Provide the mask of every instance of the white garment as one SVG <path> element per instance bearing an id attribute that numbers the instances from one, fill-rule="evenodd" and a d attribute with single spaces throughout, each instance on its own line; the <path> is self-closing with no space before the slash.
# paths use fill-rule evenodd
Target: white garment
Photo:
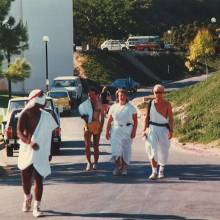
<path id="1" fill-rule="evenodd" d="M 169 150 L 170 144 L 170 140 L 168 139 L 168 135 L 169 131 L 167 127 L 156 126 L 150 124 L 149 127 L 149 131 L 146 140 L 145 144 L 148 155 L 150 159 L 153 159 L 158 162 L 158 164 L 163 166 L 167 164 Z M 151 121 L 156 123 L 165 124 L 169 122 L 169 120 L 159 113 L 158 113 L 154 104 L 154 101 L 152 101 L 150 112 L 150 121 Z"/>
<path id="2" fill-rule="evenodd" d="M 129 164 L 131 159 L 131 145 L 132 143 L 131 134 L 133 126 L 133 115 L 137 113 L 136 109 L 132 104 L 128 103 L 124 105 L 119 105 L 121 104 L 117 103 L 113 105 L 112 105 L 110 109 L 108 114 L 112 116 L 113 120 L 110 133 L 111 133 L 110 141 L 112 150 L 112 158 L 115 158 L 116 160 L 120 157 L 122 157 L 126 164 Z M 126 126 L 128 125 L 125 124 L 130 123 L 131 125 Z"/>
<path id="3" fill-rule="evenodd" d="M 88 121 L 89 124 L 92 120 L 93 112 L 93 110 L 92 105 L 90 100 L 88 98 L 87 100 L 80 104 L 78 108 L 79 110 L 79 112 L 81 116 L 86 115 L 88 115 L 89 116 Z"/>
<path id="4" fill-rule="evenodd" d="M 36 128 L 32 136 L 31 141 L 38 144 L 39 145 L 39 149 L 38 150 L 34 150 L 27 144 L 19 140 L 20 146 L 18 160 L 18 167 L 20 170 L 24 170 L 32 164 L 41 176 L 45 177 L 51 174 L 51 170 L 49 160 L 51 145 L 52 131 L 58 126 L 51 114 L 43 110 L 41 110 L 41 114 L 40 119 Z"/>

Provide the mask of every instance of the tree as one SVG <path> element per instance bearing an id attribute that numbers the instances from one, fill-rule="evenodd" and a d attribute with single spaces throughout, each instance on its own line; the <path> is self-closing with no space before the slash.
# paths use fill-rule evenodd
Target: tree
<path id="1" fill-rule="evenodd" d="M 73 8 L 74 30 L 74 39 L 76 44 L 81 44 L 85 42 L 87 43 L 92 42 L 99 42 L 104 39 L 118 39 L 127 38 L 129 34 L 135 34 L 136 30 L 140 30 L 137 25 L 139 21 L 142 17 L 145 11 L 151 4 L 151 0 L 119 0 L 115 1 L 109 0 L 73 0 Z M 146 28 L 144 22 L 142 26 L 141 30 Z"/>
<path id="2" fill-rule="evenodd" d="M 11 56 L 14 55 L 18 55 L 22 53 L 25 49 L 28 49 L 28 38 L 27 29 L 25 25 L 21 21 L 16 24 L 15 19 L 11 16 L 1 24 L 0 29 L 0 48 L 3 52 L 4 57 L 7 59 L 8 65 L 9 66 L 11 62 Z M 11 79 L 8 79 L 9 98 L 11 98 Z"/>
<path id="3" fill-rule="evenodd" d="M 22 81 L 26 78 L 30 76 L 31 70 L 31 65 L 24 59 L 15 59 L 14 63 L 10 63 L 8 69 L 2 73 L 3 77 L 8 78 L 6 79 L 13 81 L 11 82 L 17 83 L 18 81 Z"/>
<path id="4" fill-rule="evenodd" d="M 206 70 L 206 74 L 208 74 L 208 70 L 207 61 L 215 52 L 215 44 L 212 36 L 206 28 L 201 28 L 203 29 L 200 29 L 192 42 L 190 43 L 189 48 L 189 56 L 187 56 L 187 59 L 185 64 L 186 66 L 190 71 L 197 70 L 201 67 L 202 66 L 200 65 L 205 63 Z"/>

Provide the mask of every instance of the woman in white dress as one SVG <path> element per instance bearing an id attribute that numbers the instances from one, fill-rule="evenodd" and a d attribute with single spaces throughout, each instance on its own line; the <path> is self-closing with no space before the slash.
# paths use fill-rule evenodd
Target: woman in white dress
<path id="1" fill-rule="evenodd" d="M 152 172 L 148 179 L 154 180 L 158 178 L 164 178 L 164 168 L 167 163 L 170 144 L 170 139 L 172 138 L 173 128 L 173 116 L 171 104 L 167 101 L 165 101 L 163 97 L 164 92 L 164 88 L 162 85 L 156 84 L 153 89 L 154 94 L 154 98 L 151 102 L 150 109 L 148 108 L 145 120 L 145 124 L 143 134 L 146 138 L 146 147 L 149 158 L 151 162 Z M 159 174 L 158 176 L 157 167 L 159 164 Z"/>
<path id="2" fill-rule="evenodd" d="M 128 102 L 128 99 L 126 91 L 122 89 L 118 89 L 116 93 L 117 104 L 112 105 L 109 111 L 109 116 L 107 124 L 106 133 L 106 139 L 110 140 L 112 151 L 112 158 L 115 163 L 115 168 L 112 175 L 119 175 L 120 173 L 123 175 L 127 175 L 127 168 L 130 162 L 131 156 L 131 149 L 132 139 L 136 137 L 137 123 L 137 112 L 135 108 L 132 104 Z"/>

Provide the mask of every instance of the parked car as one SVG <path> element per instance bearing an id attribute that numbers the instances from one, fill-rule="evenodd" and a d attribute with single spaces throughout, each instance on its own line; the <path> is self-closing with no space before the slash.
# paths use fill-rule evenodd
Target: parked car
<path id="1" fill-rule="evenodd" d="M 6 145 L 6 150 L 8 158 L 9 157 L 13 156 L 13 154 L 14 150 L 18 150 L 19 146 L 17 134 L 17 124 L 18 118 L 20 113 L 24 107 L 24 104 L 22 107 L 22 103 L 26 103 L 28 99 L 29 98 L 25 97 L 22 99 L 23 98 L 16 99 L 16 104 L 17 108 L 8 108 L 12 110 L 11 111 L 8 116 L 8 120 L 7 120 L 3 134 L 4 141 Z M 57 128 L 53 131 L 52 138 L 51 146 L 52 152 L 53 154 L 57 154 L 60 150 L 61 142 L 61 136 L 60 119 L 57 113 L 53 107 L 52 99 L 51 98 L 47 98 L 47 103 L 45 109 L 47 111 L 51 114 L 57 123 L 58 124 L 58 128 Z M 10 100 L 12 105 L 15 104 L 13 100 Z"/>
<path id="2" fill-rule="evenodd" d="M 108 51 L 108 50 L 111 51 L 124 51 L 128 50 L 128 48 L 125 43 L 120 40 L 107 40 L 103 42 L 100 47 L 102 51 L 103 50 Z"/>
<path id="3" fill-rule="evenodd" d="M 160 44 L 153 42 L 148 42 L 150 43 L 146 43 L 135 45 L 135 50 L 142 51 L 156 51 L 160 49 Z"/>
<path id="4" fill-rule="evenodd" d="M 72 104 L 68 91 L 64 88 L 57 89 L 55 88 L 48 92 L 48 96 L 52 98 L 55 105 L 56 106 L 58 107 L 60 113 L 68 113 L 70 116 L 71 112 L 71 108 Z"/>
<path id="5" fill-rule="evenodd" d="M 80 102 L 82 98 L 83 91 L 82 84 L 80 78 L 81 77 L 75 76 L 62 76 L 54 78 L 53 83 L 51 89 L 65 88 L 68 92 L 72 102 L 73 104 L 75 100 Z"/>
<path id="6" fill-rule="evenodd" d="M 112 82 L 108 87 L 109 90 L 111 94 L 115 94 L 115 93 L 119 88 L 127 90 L 129 92 L 136 92 L 139 87 L 140 89 L 140 83 L 137 82 L 131 78 L 121 78 L 123 79 L 118 79 Z"/>

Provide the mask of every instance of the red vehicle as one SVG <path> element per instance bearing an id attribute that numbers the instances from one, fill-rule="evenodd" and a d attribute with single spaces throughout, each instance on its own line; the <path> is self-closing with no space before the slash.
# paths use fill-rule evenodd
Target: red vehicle
<path id="1" fill-rule="evenodd" d="M 155 51 L 160 49 L 160 45 L 157 43 L 153 42 L 149 42 L 147 43 L 143 43 L 136 45 L 135 46 L 135 50 L 142 51 Z"/>

